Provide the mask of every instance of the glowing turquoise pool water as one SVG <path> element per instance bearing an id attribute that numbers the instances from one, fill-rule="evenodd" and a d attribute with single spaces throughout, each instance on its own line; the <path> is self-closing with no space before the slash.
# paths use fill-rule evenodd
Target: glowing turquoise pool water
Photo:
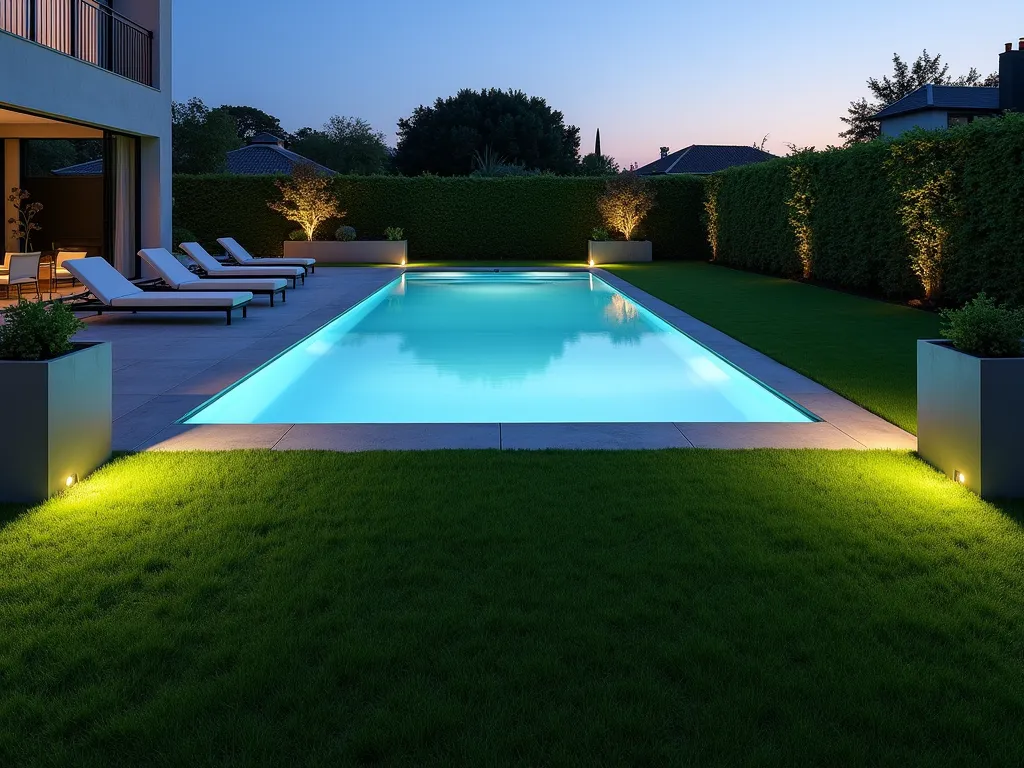
<path id="1" fill-rule="evenodd" d="M 185 419 L 188 424 L 694 422 L 809 422 L 812 417 L 589 273 L 503 272 L 480 273 L 422 272 L 402 276 L 224 392 Z"/>

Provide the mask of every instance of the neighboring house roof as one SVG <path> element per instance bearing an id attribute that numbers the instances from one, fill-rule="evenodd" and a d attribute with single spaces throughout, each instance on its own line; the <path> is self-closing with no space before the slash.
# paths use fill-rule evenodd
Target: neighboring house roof
<path id="1" fill-rule="evenodd" d="M 60 176 L 99 176 L 103 175 L 103 159 L 99 158 L 94 160 L 52 171 L 53 175 Z"/>
<path id="2" fill-rule="evenodd" d="M 309 159 L 284 148 L 280 139 L 269 134 L 265 133 L 255 137 L 248 146 L 226 153 L 226 173 L 238 175 L 271 175 L 278 174 L 289 175 L 297 165 L 311 165 L 325 175 L 337 175 L 336 172 Z M 89 162 L 52 171 L 55 176 L 103 175 L 103 159 L 98 159 Z"/>
<path id="3" fill-rule="evenodd" d="M 898 115 L 931 109 L 946 110 L 961 110 L 999 112 L 999 87 L 949 86 L 927 84 L 923 86 L 883 109 L 873 116 L 872 120 L 881 120 Z"/>
<path id="4" fill-rule="evenodd" d="M 775 159 L 774 155 L 751 146 L 711 145 L 692 145 L 668 155 L 635 171 L 639 175 L 672 174 L 711 174 L 732 167 L 762 162 Z"/>
<path id="5" fill-rule="evenodd" d="M 311 165 L 323 174 L 334 176 L 336 172 L 298 154 L 285 149 L 280 144 L 252 143 L 247 146 L 227 153 L 227 173 L 242 175 L 290 174 L 297 165 Z"/>
<path id="6" fill-rule="evenodd" d="M 242 175 L 291 174 L 296 165 L 310 165 L 326 175 L 337 175 L 336 172 L 285 148 L 282 139 L 269 133 L 264 132 L 253 137 L 247 146 L 227 153 L 227 173 Z"/>

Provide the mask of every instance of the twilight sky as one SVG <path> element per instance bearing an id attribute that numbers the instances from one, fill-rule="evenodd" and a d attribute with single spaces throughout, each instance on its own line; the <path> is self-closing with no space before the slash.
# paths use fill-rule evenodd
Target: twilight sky
<path id="1" fill-rule="evenodd" d="M 395 144 L 396 121 L 417 106 L 465 88 L 512 87 L 543 98 L 581 130 L 583 154 L 592 150 L 595 129 L 601 128 L 603 150 L 624 166 L 652 161 L 663 144 L 675 149 L 691 144 L 751 144 L 769 134 L 767 149 L 784 155 L 786 144 L 825 146 L 835 142 L 848 101 L 866 94 L 865 79 L 889 73 L 893 51 L 913 60 L 922 48 L 942 54 L 956 76 L 975 66 L 984 74 L 995 71 L 1005 42 L 1024 36 L 1024 4 L 1017 0 L 984 0 L 980 3 L 946 0 L 868 0 L 840 5 L 832 0 L 793 0 L 782 5 L 748 0 L 718 0 L 697 5 L 681 0 L 411 0 L 176 0 L 174 7 L 174 99 L 199 96 L 211 107 L 225 103 L 253 105 L 279 117 L 287 130 L 320 125 L 333 114 L 364 118 Z"/>

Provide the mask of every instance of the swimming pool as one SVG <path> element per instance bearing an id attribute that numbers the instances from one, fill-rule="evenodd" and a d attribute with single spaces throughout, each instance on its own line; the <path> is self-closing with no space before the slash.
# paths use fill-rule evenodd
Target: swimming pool
<path id="1" fill-rule="evenodd" d="M 810 422 L 816 419 L 588 272 L 408 272 L 223 392 L 182 420 L 187 424 L 263 424 L 703 422 Z"/>

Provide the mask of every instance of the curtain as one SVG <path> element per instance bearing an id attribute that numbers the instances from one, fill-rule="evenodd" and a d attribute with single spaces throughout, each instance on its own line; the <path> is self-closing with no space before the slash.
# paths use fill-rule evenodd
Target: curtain
<path id="1" fill-rule="evenodd" d="M 116 135 L 113 138 L 113 173 L 111 180 L 113 187 L 113 265 L 124 275 L 131 278 L 135 276 L 138 245 L 138 237 L 136 229 L 137 213 L 137 197 L 136 138 Z"/>

